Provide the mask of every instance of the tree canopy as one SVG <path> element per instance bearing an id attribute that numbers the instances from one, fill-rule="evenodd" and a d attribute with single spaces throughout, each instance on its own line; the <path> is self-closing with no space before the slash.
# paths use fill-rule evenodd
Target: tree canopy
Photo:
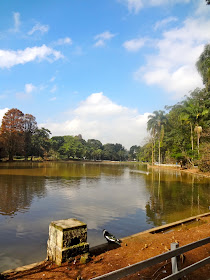
<path id="1" fill-rule="evenodd" d="M 148 143 L 141 150 L 139 157 L 140 159 L 150 161 L 153 163 L 154 161 L 165 162 L 175 162 L 180 161 L 188 162 L 189 166 L 195 163 L 200 165 L 210 156 L 208 152 L 203 153 L 204 150 L 207 151 L 207 140 L 210 128 L 210 49 L 210 45 L 206 45 L 196 64 L 198 71 L 201 75 L 205 88 L 201 89 L 197 88 L 190 93 L 189 96 L 185 96 L 184 100 L 172 106 L 166 106 L 167 114 L 162 111 L 154 111 L 153 114 L 148 117 L 147 128 L 150 133 L 151 137 Z M 157 148 L 159 151 L 159 155 L 154 154 Z M 209 167 L 210 165 L 210 157 L 209 159 Z"/>

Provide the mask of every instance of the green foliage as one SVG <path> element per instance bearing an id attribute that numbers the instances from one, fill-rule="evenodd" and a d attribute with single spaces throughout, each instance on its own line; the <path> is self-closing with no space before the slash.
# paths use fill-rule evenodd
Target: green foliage
<path id="1" fill-rule="evenodd" d="M 204 47 L 204 51 L 201 54 L 196 64 L 198 72 L 201 74 L 203 81 L 204 85 L 206 85 L 206 88 L 209 89 L 210 83 L 210 44 L 208 44 Z"/>
<path id="2" fill-rule="evenodd" d="M 50 136 L 51 132 L 47 129 L 43 128 L 39 129 L 37 128 L 32 136 L 32 155 L 44 158 L 46 156 L 50 149 Z"/>
<path id="3" fill-rule="evenodd" d="M 138 155 L 140 151 L 140 148 L 142 147 L 135 145 L 133 145 L 130 149 L 129 151 L 129 155 L 127 156 L 129 156 L 129 160 L 137 160 L 138 159 Z"/>

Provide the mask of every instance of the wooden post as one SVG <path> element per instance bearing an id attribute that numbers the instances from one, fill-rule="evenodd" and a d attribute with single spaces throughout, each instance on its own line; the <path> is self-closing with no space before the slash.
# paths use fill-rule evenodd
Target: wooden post
<path id="1" fill-rule="evenodd" d="M 177 272 L 178 272 L 180 267 L 179 266 L 179 256 L 175 257 L 173 257 L 171 258 L 172 270 L 172 274 L 176 273 Z M 175 249 L 179 248 L 179 243 L 174 242 L 172 243 L 171 244 L 171 251 L 175 250 Z"/>

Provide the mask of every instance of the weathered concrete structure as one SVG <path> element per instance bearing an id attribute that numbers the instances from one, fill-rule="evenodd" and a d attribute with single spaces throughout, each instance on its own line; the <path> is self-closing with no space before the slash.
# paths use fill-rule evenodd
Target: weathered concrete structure
<path id="1" fill-rule="evenodd" d="M 52 261 L 59 265 L 63 262 L 68 261 L 69 257 L 74 257 L 77 255 L 87 253 L 89 250 L 89 245 L 87 242 L 87 225 L 84 223 L 76 219 L 67 219 L 65 220 L 60 220 L 51 222 L 49 229 L 49 238 L 47 244 L 47 258 Z"/>

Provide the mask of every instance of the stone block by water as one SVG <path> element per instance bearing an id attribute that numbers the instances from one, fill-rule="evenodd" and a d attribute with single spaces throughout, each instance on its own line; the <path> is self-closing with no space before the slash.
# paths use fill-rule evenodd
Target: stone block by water
<path id="1" fill-rule="evenodd" d="M 68 261 L 69 258 L 82 254 L 89 252 L 89 245 L 87 242 L 87 225 L 84 223 L 76 219 L 67 219 L 65 220 L 60 220 L 51 222 L 49 229 L 49 238 L 47 244 L 47 258 L 52 261 L 59 265 L 63 262 Z"/>

